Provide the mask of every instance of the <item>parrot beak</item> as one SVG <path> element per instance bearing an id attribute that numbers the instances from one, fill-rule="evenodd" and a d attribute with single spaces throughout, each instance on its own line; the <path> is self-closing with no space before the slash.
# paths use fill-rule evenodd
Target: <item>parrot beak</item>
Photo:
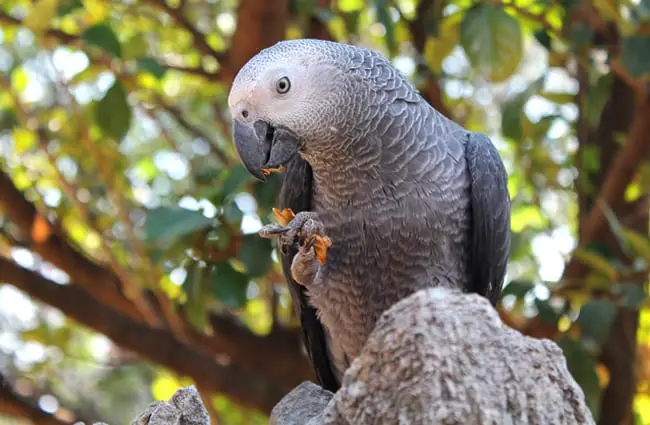
<path id="1" fill-rule="evenodd" d="M 250 174 L 261 181 L 265 181 L 267 175 L 288 163 L 298 151 L 300 145 L 298 137 L 290 130 L 280 127 L 274 127 L 264 121 L 256 121 L 252 128 L 236 120 L 233 125 L 233 135 L 235 148 L 243 164 Z"/>

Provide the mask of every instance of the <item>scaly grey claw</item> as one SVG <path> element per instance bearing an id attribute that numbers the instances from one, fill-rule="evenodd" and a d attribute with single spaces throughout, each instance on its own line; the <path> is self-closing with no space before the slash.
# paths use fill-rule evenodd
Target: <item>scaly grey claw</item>
<path id="1" fill-rule="evenodd" d="M 273 238 L 286 232 L 290 230 L 290 227 L 280 226 L 276 224 L 270 224 L 265 226 L 260 229 L 258 233 L 261 237 L 266 238 Z"/>

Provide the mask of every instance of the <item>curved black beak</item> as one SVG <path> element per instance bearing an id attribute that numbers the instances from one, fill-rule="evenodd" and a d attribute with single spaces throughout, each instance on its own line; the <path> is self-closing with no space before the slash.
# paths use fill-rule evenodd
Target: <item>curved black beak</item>
<path id="1" fill-rule="evenodd" d="M 299 149 L 299 138 L 290 130 L 280 127 L 274 127 L 263 121 L 256 121 L 252 127 L 235 120 L 233 126 L 233 135 L 235 148 L 243 164 L 250 174 L 259 180 L 264 181 L 271 172 L 280 168 L 292 159 Z"/>

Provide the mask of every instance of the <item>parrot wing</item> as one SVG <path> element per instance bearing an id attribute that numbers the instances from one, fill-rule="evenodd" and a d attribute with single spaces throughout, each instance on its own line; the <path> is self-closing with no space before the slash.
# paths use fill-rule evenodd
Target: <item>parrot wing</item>
<path id="1" fill-rule="evenodd" d="M 478 133 L 470 133 L 466 149 L 467 162 L 471 180 L 471 202 L 473 227 L 472 234 L 471 269 L 474 275 L 471 281 L 469 290 L 484 296 L 490 300 L 492 304 L 496 306 L 503 284 L 508 260 L 510 253 L 511 237 L 510 228 L 510 199 L 507 187 L 507 174 L 497 149 L 486 135 Z"/>
<path id="2" fill-rule="evenodd" d="M 336 392 L 340 385 L 334 371 L 334 367 L 330 359 L 325 330 L 318 318 L 316 309 L 309 304 L 305 287 L 292 280 L 291 269 L 292 260 L 297 253 L 296 247 L 292 247 L 286 251 L 280 254 L 283 272 L 291 294 L 296 314 L 300 320 L 304 343 L 317 378 L 320 385 L 329 391 Z M 286 166 L 284 173 L 282 187 L 280 193 L 280 208 L 291 208 L 295 214 L 302 211 L 310 211 L 312 192 L 312 171 L 310 165 L 297 154 Z"/>

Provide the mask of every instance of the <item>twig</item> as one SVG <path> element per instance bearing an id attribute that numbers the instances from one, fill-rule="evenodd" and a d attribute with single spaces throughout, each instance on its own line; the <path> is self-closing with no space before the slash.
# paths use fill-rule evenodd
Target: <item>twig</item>
<path id="1" fill-rule="evenodd" d="M 626 68 L 621 64 L 620 59 L 617 58 L 612 60 L 610 64 L 610 68 L 614 74 L 615 74 L 623 81 L 631 87 L 636 92 L 638 96 L 642 97 L 646 97 L 648 95 L 646 85 L 640 80 L 630 75 Z"/>
<path id="2" fill-rule="evenodd" d="M 541 24 L 546 31 L 555 35 L 559 37 L 559 28 L 554 28 L 546 18 L 545 14 L 537 14 L 514 3 L 504 1 L 500 0 L 487 0 L 492 4 L 506 8 L 509 8 L 516 12 L 520 16 Z"/>
<path id="3" fill-rule="evenodd" d="M 79 35 L 71 34 L 59 30 L 49 29 L 43 33 L 47 37 L 69 45 L 79 47 L 86 53 L 88 57 L 92 59 L 97 54 L 92 54 L 87 50 L 84 42 Z M 211 72 L 201 67 L 186 67 L 177 65 L 167 64 L 161 61 L 161 66 L 175 71 L 204 77 L 211 81 L 221 81 L 222 77 L 220 73 L 216 72 Z M 0 10 L 0 23 L 4 23 L 16 26 L 24 26 L 24 22 L 5 13 Z M 112 59 L 107 56 L 100 54 L 99 58 L 95 58 L 101 64 L 115 72 L 114 66 L 111 66 Z"/>
<path id="4" fill-rule="evenodd" d="M 199 128 L 188 121 L 184 116 L 182 110 L 178 107 L 170 104 L 164 99 L 158 96 L 156 96 L 157 107 L 163 109 L 173 117 L 177 121 L 180 126 L 195 137 L 202 139 L 208 142 L 209 146 L 211 147 L 211 151 L 223 165 L 228 166 L 232 165 L 232 162 L 229 156 L 219 147 L 218 147 L 216 142 Z"/>
<path id="5" fill-rule="evenodd" d="M 222 421 L 219 414 L 215 408 L 212 400 L 213 392 L 202 386 L 197 384 L 198 390 L 204 405 L 210 417 L 210 425 L 221 425 Z"/>
<path id="6" fill-rule="evenodd" d="M 167 142 L 171 149 L 179 153 L 181 153 L 180 147 L 176 141 L 169 133 L 167 129 L 160 119 L 161 118 L 156 117 L 152 110 L 144 107 L 139 108 L 148 116 L 153 120 L 157 122 L 163 139 Z M 192 176 L 196 176 L 196 165 L 192 157 L 188 155 L 187 158 L 189 163 L 190 173 Z"/>
<path id="7" fill-rule="evenodd" d="M 212 57 L 218 61 L 222 61 L 226 58 L 225 54 L 214 49 L 208 44 L 204 34 L 201 34 L 198 30 L 183 14 L 182 7 L 174 8 L 169 5 L 163 0 L 144 0 L 144 2 L 161 9 L 167 13 L 176 23 L 190 33 L 193 38 L 195 46 L 202 54 Z"/>
<path id="8" fill-rule="evenodd" d="M 606 205 L 613 209 L 623 201 L 625 189 L 634 176 L 639 165 L 650 149 L 650 101 L 646 96 L 638 97 L 634 120 L 631 124 L 627 142 L 619 151 L 608 169 L 599 193 L 588 216 L 586 217 L 580 233 L 579 246 L 583 247 L 587 245 L 600 235 L 607 227 L 605 212 L 602 205 Z M 574 256 L 565 269 L 562 279 L 565 289 L 571 289 L 570 285 L 565 282 L 566 278 L 572 281 L 581 274 L 582 263 Z"/>
<path id="9" fill-rule="evenodd" d="M 19 394 L 13 389 L 11 385 L 4 377 L 0 375 L 0 412 L 13 417 L 20 418 L 25 418 L 37 425 L 69 425 L 77 422 L 76 418 L 66 420 L 58 417 L 54 414 L 48 413 L 42 410 L 39 406 L 37 401 L 28 396 L 24 396 Z"/>
<path id="10" fill-rule="evenodd" d="M 162 62 L 161 65 L 166 68 L 170 70 L 203 77 L 211 81 L 215 81 L 219 82 L 221 78 L 220 74 L 217 72 L 211 72 L 206 70 L 202 67 L 187 67 L 179 65 L 175 65 L 167 63 Z"/>

